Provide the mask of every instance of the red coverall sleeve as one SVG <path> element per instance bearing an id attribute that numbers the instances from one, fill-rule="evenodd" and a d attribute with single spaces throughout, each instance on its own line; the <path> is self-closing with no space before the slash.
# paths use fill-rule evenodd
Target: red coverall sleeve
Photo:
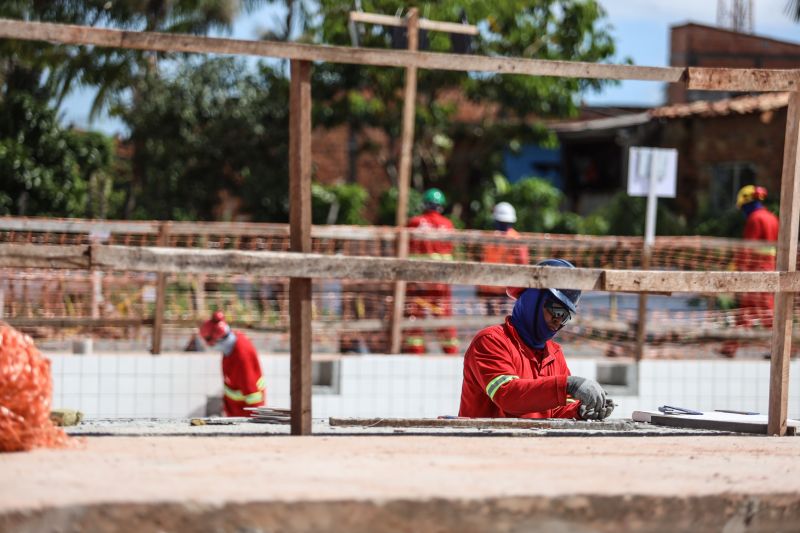
<path id="1" fill-rule="evenodd" d="M 755 252 L 749 248 L 743 248 L 736 253 L 735 263 L 738 271 L 751 271 L 756 270 L 755 265 Z M 759 240 L 764 238 L 763 235 L 764 233 L 759 222 L 756 217 L 751 214 L 746 220 L 743 232 L 743 238 L 746 240 Z"/>
<path id="2" fill-rule="evenodd" d="M 265 397 L 265 386 L 257 352 L 249 341 L 243 348 L 242 367 L 241 365 L 242 372 L 240 377 L 241 381 L 239 384 L 240 389 L 246 398 L 250 397 L 250 400 L 244 402 L 244 406 L 250 407 L 263 405 Z M 261 397 L 256 396 L 252 396 L 259 392 Z"/>
<path id="3" fill-rule="evenodd" d="M 511 351 L 515 349 L 509 340 L 489 335 L 483 335 L 474 341 L 472 347 L 473 363 L 472 368 L 476 378 L 495 404 L 506 413 L 520 417 L 528 413 L 546 411 L 566 404 L 566 375 L 545 376 L 531 379 L 523 379 L 518 376 L 509 356 Z"/>

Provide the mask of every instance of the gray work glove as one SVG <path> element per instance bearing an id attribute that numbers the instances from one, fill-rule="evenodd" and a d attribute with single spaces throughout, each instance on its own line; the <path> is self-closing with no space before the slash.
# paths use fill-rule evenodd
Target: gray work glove
<path id="1" fill-rule="evenodd" d="M 567 393 L 575 399 L 581 402 L 579 413 L 582 419 L 596 419 L 606 411 L 606 394 L 597 381 L 591 379 L 574 376 L 567 376 Z M 613 411 L 613 403 L 611 408 Z"/>
<path id="2" fill-rule="evenodd" d="M 599 420 L 603 420 L 609 416 L 613 412 L 615 405 L 614 401 L 610 398 L 606 398 L 605 405 L 599 412 L 595 413 L 596 417 L 593 419 Z"/>

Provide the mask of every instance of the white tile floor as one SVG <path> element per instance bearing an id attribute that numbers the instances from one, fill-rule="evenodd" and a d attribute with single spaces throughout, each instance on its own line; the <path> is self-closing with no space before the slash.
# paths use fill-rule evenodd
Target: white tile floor
<path id="1" fill-rule="evenodd" d="M 79 408 L 88 417 L 183 417 L 204 415 L 207 397 L 221 396 L 222 383 L 219 355 L 174 353 L 156 356 L 140 354 L 51 355 L 54 391 L 53 407 Z M 457 414 L 463 365 L 460 358 L 444 356 L 407 356 L 367 355 L 346 357 L 340 361 L 338 391 L 314 394 L 312 414 L 316 417 L 342 416 L 430 417 Z M 614 417 L 630 417 L 632 411 L 641 408 L 652 409 L 664 404 L 705 409 L 737 409 L 767 412 L 769 384 L 769 361 L 695 361 L 652 360 L 641 363 L 639 395 L 615 397 L 619 405 Z M 286 355 L 261 357 L 268 388 L 268 406 L 289 407 L 289 359 Z M 800 360 L 791 363 L 789 417 L 800 418 Z M 569 361 L 572 374 L 595 378 L 597 359 L 576 359 Z"/>

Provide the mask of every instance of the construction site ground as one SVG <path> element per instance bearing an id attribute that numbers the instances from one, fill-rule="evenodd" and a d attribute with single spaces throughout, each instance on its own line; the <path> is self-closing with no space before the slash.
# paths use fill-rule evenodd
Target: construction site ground
<path id="1" fill-rule="evenodd" d="M 461 428 L 333 427 L 327 420 L 314 420 L 314 437 L 288 436 L 288 425 L 245 423 L 190 425 L 189 420 L 98 420 L 71 428 L 72 448 L 0 454 L 0 531 L 118 531 L 301 532 L 334 531 L 361 532 L 524 531 L 529 532 L 694 531 L 800 531 L 800 438 L 749 436 L 653 427 L 620 420 L 613 426 L 578 426 L 579 432 Z"/>

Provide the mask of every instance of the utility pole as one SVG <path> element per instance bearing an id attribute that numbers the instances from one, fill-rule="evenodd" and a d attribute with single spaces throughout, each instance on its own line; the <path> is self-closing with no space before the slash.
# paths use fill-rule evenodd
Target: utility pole
<path id="1" fill-rule="evenodd" d="M 397 258 L 407 259 L 409 238 L 406 228 L 414 136 L 417 81 L 417 66 L 406 67 L 400 160 L 398 171 L 398 197 L 396 217 L 397 235 Z M 470 35 L 477 35 L 479 30 L 476 26 L 458 23 L 434 21 L 419 18 L 418 8 L 410 8 L 405 18 L 355 11 L 349 13 L 351 34 L 355 40 L 354 23 L 359 22 L 386 26 L 407 27 L 407 48 L 409 52 L 418 52 L 419 29 Z M 401 329 L 405 299 L 406 281 L 396 281 L 394 287 L 393 310 L 390 329 L 390 353 L 400 353 Z"/>

